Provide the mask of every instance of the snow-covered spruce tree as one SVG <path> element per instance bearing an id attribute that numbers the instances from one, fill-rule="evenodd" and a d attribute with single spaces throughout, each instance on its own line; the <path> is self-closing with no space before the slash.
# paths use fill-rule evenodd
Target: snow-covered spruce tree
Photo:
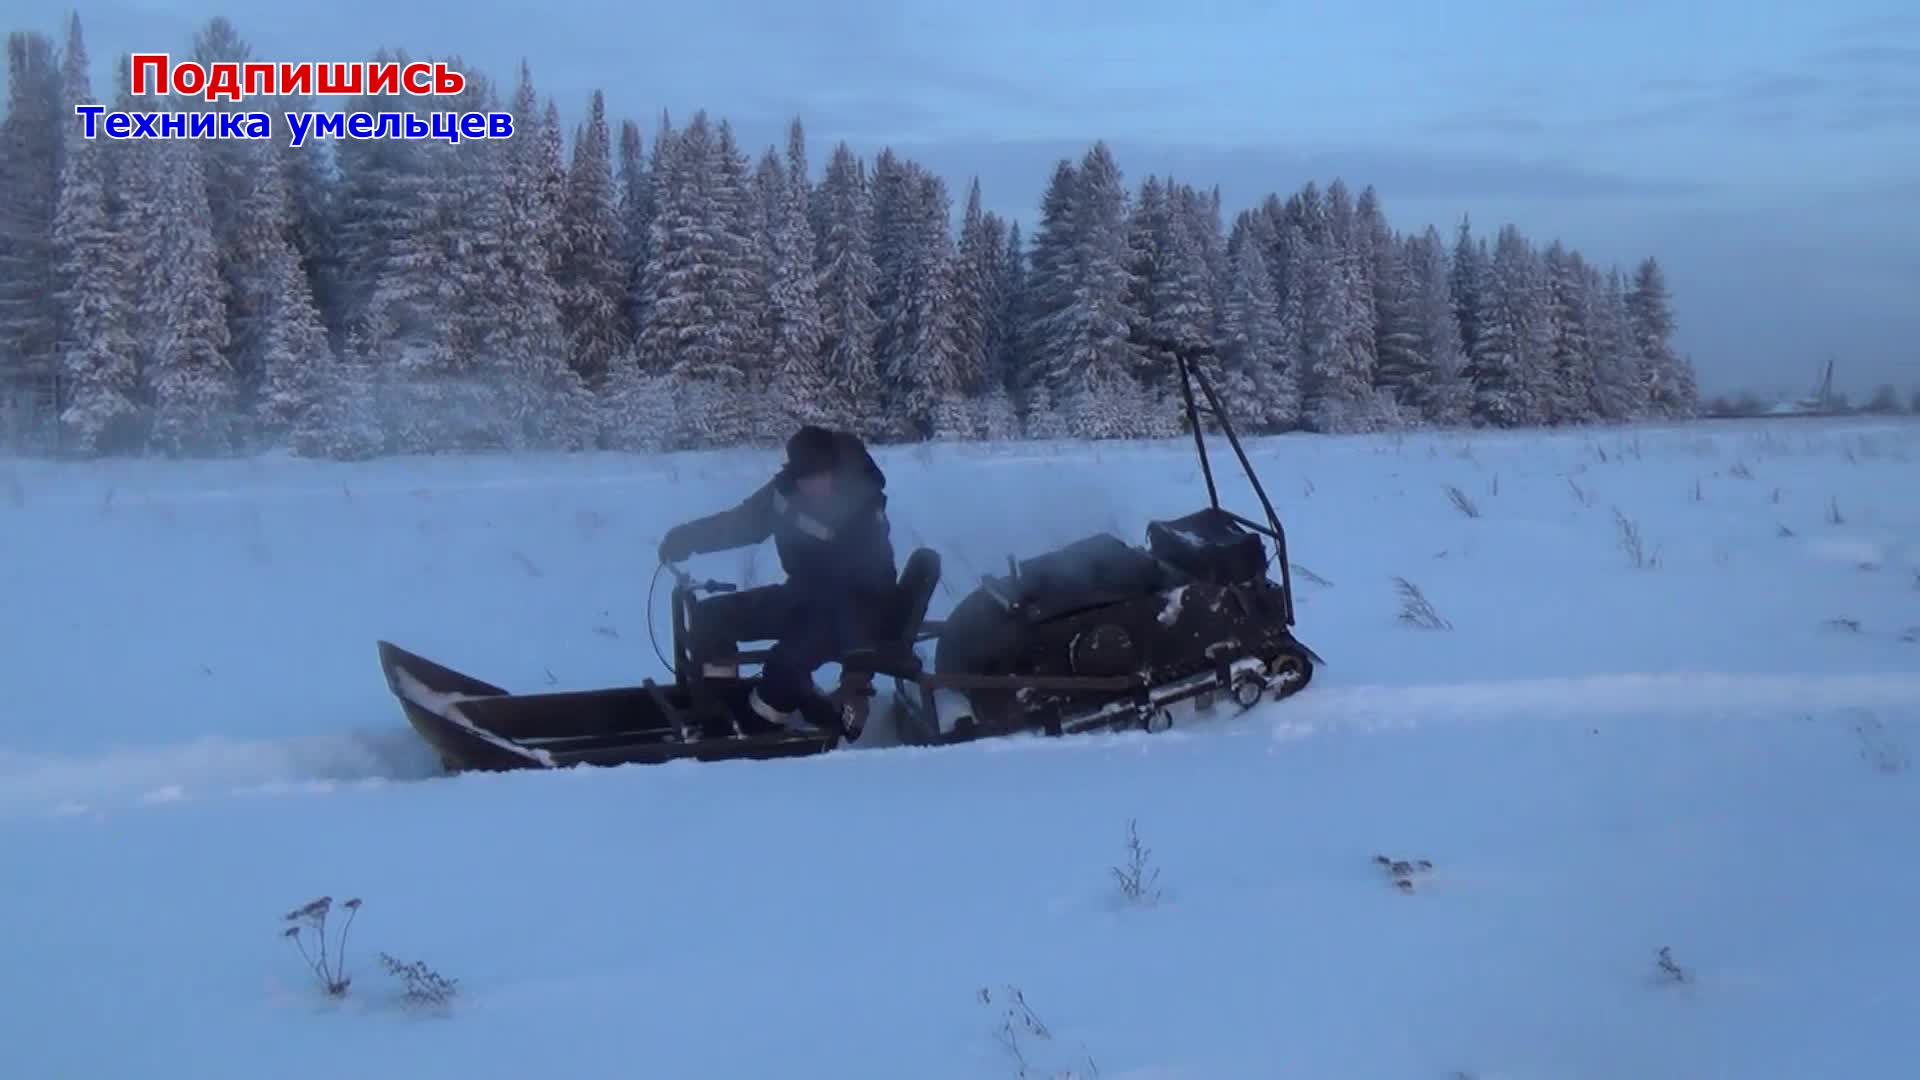
<path id="1" fill-rule="evenodd" d="M 814 265 L 817 274 L 823 263 L 823 243 L 828 224 L 820 183 L 814 182 L 802 122 L 797 116 L 790 122 L 787 148 L 789 172 L 789 184 L 800 204 L 811 234 L 815 240 Z"/>
<path id="2" fill-rule="evenodd" d="M 1182 189 L 1179 206 L 1198 250 L 1205 310 L 1205 331 L 1209 338 L 1216 336 L 1218 319 L 1226 298 L 1231 273 L 1220 188 L 1216 185 L 1203 191 L 1189 186 Z"/>
<path id="3" fill-rule="evenodd" d="M 1156 337 L 1155 285 L 1162 275 L 1161 268 L 1171 246 L 1172 214 L 1167 182 L 1157 175 L 1149 175 L 1142 180 L 1130 205 L 1127 224 L 1126 257 L 1128 284 L 1126 299 L 1130 338 L 1139 367 L 1137 373 L 1141 379 L 1157 384 L 1172 367 L 1172 355 Z"/>
<path id="4" fill-rule="evenodd" d="M 1413 271 L 1412 284 L 1417 293 L 1413 302 L 1419 339 L 1417 350 L 1425 361 L 1424 382 L 1418 390 L 1419 409 L 1426 423 L 1447 428 L 1461 427 L 1470 423 L 1473 392 L 1465 370 L 1466 364 L 1459 319 L 1455 312 L 1451 262 L 1445 242 L 1437 228 L 1430 224 L 1423 235 L 1408 244 Z"/>
<path id="5" fill-rule="evenodd" d="M 742 152 L 739 157 L 745 239 L 742 287 L 744 309 L 742 315 L 744 337 L 740 340 L 741 364 L 747 378 L 746 394 L 751 400 L 751 421 L 745 439 L 751 445 L 779 445 L 791 430 L 784 416 L 786 405 L 775 398 L 771 358 L 776 320 L 772 308 L 772 275 L 775 258 L 775 228 L 785 175 L 777 155 L 763 151 L 759 164 L 753 167 Z M 762 190 L 763 182 L 774 186 Z M 728 144 L 738 153 L 738 145 Z"/>
<path id="6" fill-rule="evenodd" d="M 400 139 L 344 139 L 327 146 L 339 175 L 332 188 L 332 219 L 327 242 L 333 261 L 331 318 L 340 337 L 357 344 L 376 291 L 392 291 L 397 284 L 389 275 L 404 264 L 401 253 L 416 245 L 429 187 L 429 170 L 433 163 L 425 141 Z"/>
<path id="7" fill-rule="evenodd" d="M 63 115 L 62 74 L 53 45 L 43 34 L 15 32 L 8 37 L 8 103 L 4 120 L 0 120 L 0 380 L 22 367 L 42 371 L 55 362 L 60 332 L 60 315 L 52 299 L 56 286 L 56 257 L 53 234 L 67 113 Z"/>
<path id="8" fill-rule="evenodd" d="M 644 261 L 635 272 L 636 290 L 633 300 L 636 361 L 643 372 L 664 373 L 671 367 L 678 348 L 678 329 L 670 329 L 655 309 L 656 299 L 668 289 L 668 271 L 678 266 L 679 260 L 669 261 L 670 252 L 661 245 L 670 239 L 680 240 L 673 226 L 678 222 L 677 204 L 686 200 L 682 190 L 687 184 L 687 169 L 678 161 L 683 155 L 683 133 L 674 130 L 663 113 L 659 130 L 654 139 L 647 169 L 645 240 L 636 240 L 632 246 L 644 252 Z"/>
<path id="9" fill-rule="evenodd" d="M 1664 272 L 1655 258 L 1647 257 L 1637 265 L 1626 299 L 1634 345 L 1644 365 L 1642 373 L 1645 382 L 1647 406 L 1651 415 L 1663 418 L 1690 418 L 1697 414 L 1697 386 L 1690 364 L 1676 353 L 1671 342 L 1675 323 Z"/>
<path id="10" fill-rule="evenodd" d="M 319 363 L 302 369 L 300 392 L 312 391 L 312 404 L 296 414 L 289 427 L 288 444 L 296 454 L 353 461 L 374 456 L 386 449 L 389 425 L 376 394 L 376 373 L 359 358 L 327 353 Z"/>
<path id="11" fill-rule="evenodd" d="M 1290 419 L 1289 429 L 1305 428 L 1307 421 L 1305 406 L 1307 386 L 1314 376 L 1307 365 L 1306 341 L 1307 323 L 1306 313 L 1310 290 L 1301 280 L 1290 280 L 1288 289 L 1279 296 L 1279 325 L 1281 348 L 1297 400 L 1296 406 L 1285 410 Z M 1301 225 L 1288 223 L 1278 232 L 1278 240 L 1274 247 L 1294 267 L 1293 274 L 1297 276 L 1301 268 L 1309 265 L 1310 244 Z"/>
<path id="12" fill-rule="evenodd" d="M 970 180 L 967 206 L 963 213 L 953 277 L 954 364 L 957 383 L 968 405 L 967 436 L 971 438 L 1005 439 L 1011 436 L 1014 416 L 1000 366 L 1003 330 L 1001 322 L 1003 275 L 1006 259 L 1006 228 L 1001 218 L 982 209 L 978 177 Z"/>
<path id="13" fill-rule="evenodd" d="M 771 346 L 764 329 L 770 325 L 767 256 L 755 233 L 756 212 L 750 159 L 740 147 L 730 122 L 724 119 L 715 127 L 714 155 L 719 231 L 726 253 L 722 293 L 726 300 L 726 339 L 745 380 L 745 399 L 728 386 L 714 386 L 712 394 L 742 403 L 751 410 L 743 434 L 729 438 L 728 444 L 781 445 L 790 431 L 774 418 L 768 402 L 771 372 L 766 360 Z"/>
<path id="14" fill-rule="evenodd" d="M 812 209 L 812 197 L 813 191 L 804 128 L 801 119 L 797 116 L 789 122 L 786 147 L 787 185 L 790 199 L 807 225 L 806 234 L 816 239 L 816 248 L 808 257 L 817 259 L 817 232 Z"/>
<path id="15" fill-rule="evenodd" d="M 567 336 L 568 356 L 573 369 L 589 387 L 598 387 L 607 376 L 613 357 L 626 348 L 633 335 L 625 301 L 626 275 L 622 262 L 620 214 L 616 199 L 603 92 L 593 91 L 588 118 L 575 142 L 561 226 L 566 238 L 559 277 L 562 322 Z M 630 152 L 637 158 L 637 145 Z"/>
<path id="16" fill-rule="evenodd" d="M 671 448 L 674 433 L 681 425 L 675 413 L 679 406 L 674 379 L 670 373 L 644 370 L 632 348 L 616 355 L 598 399 L 601 419 L 601 442 L 606 448 L 639 452 L 657 452 Z"/>
<path id="17" fill-rule="evenodd" d="M 1536 425 L 1544 419 L 1543 403 L 1538 392 L 1544 381 L 1541 373 L 1549 369 L 1545 282 L 1534 252 L 1516 227 L 1507 224 L 1499 231 L 1475 316 L 1476 342 L 1467 367 L 1475 392 L 1475 420 L 1481 424 L 1507 428 Z"/>
<path id="18" fill-rule="evenodd" d="M 1344 230 L 1336 228 L 1335 210 L 1345 219 L 1352 217 L 1350 204 L 1338 204 L 1310 182 L 1294 198 L 1306 246 L 1289 259 L 1290 286 L 1302 289 L 1303 422 L 1307 429 L 1328 434 L 1371 430 L 1372 372 L 1365 355 L 1358 351 L 1358 334 L 1353 325 L 1356 310 L 1355 293 L 1359 283 L 1351 255 L 1340 239 Z"/>
<path id="19" fill-rule="evenodd" d="M 986 385 L 975 406 L 978 438 L 1002 442 L 1022 436 L 1022 426 L 1016 389 L 1023 358 L 1019 333 L 1019 306 L 1023 297 L 1025 274 L 1025 252 L 1019 225 L 988 213 L 989 233 L 996 254 L 992 271 L 992 307 L 988 313 L 990 349 L 987 364 Z"/>
<path id="20" fill-rule="evenodd" d="M 1645 407 L 1645 384 L 1641 377 L 1641 366 L 1633 339 L 1623 283 L 1617 269 L 1604 276 L 1595 268 L 1589 265 L 1585 270 L 1588 309 L 1592 317 L 1590 348 L 1594 366 L 1590 411 L 1600 420 L 1617 423 L 1643 415 Z"/>
<path id="21" fill-rule="evenodd" d="M 1271 192 L 1245 216 L 1247 241 L 1259 245 L 1263 259 L 1273 280 L 1273 291 L 1283 305 L 1287 302 L 1290 281 L 1289 252 L 1283 248 L 1282 231 L 1288 220 L 1286 206 Z"/>
<path id="22" fill-rule="evenodd" d="M 237 406 L 252 426 L 264 373 L 260 353 L 270 299 L 261 290 L 271 287 L 256 267 L 269 256 L 260 249 L 285 243 L 292 225 L 291 207 L 283 200 L 271 204 L 256 197 L 259 169 L 279 166 L 275 156 L 261 151 L 269 145 L 241 139 L 210 138 L 192 141 L 200 157 L 221 277 L 225 288 L 228 329 L 227 361 L 233 372 Z M 252 51 L 231 21 L 218 15 L 201 26 L 192 40 L 192 60 L 198 64 L 244 63 L 254 59 Z M 180 95 L 166 107 L 205 113 L 235 113 L 262 108 L 260 101 L 209 101 L 204 96 Z M 242 435 L 250 441 L 255 433 L 249 430 Z"/>
<path id="23" fill-rule="evenodd" d="M 590 445 L 596 434 L 590 396 L 568 365 L 548 245 L 558 225 L 546 193 L 541 139 L 517 139 L 420 145 L 421 171 L 395 208 L 408 226 L 379 253 L 377 286 L 355 338 L 354 361 L 371 372 L 394 449 L 409 451 Z M 432 107 L 452 111 L 487 111 L 496 101 L 492 84 L 470 71 L 464 93 L 434 100 Z M 539 132 L 530 75 L 523 64 L 513 110 L 517 132 Z"/>
<path id="24" fill-rule="evenodd" d="M 1489 259 L 1484 240 L 1474 237 L 1470 219 L 1464 215 L 1457 228 L 1449 272 L 1449 286 L 1452 308 L 1459 327 L 1462 355 L 1470 362 L 1478 346 L 1480 335 L 1480 314 L 1484 305 L 1484 295 L 1488 288 Z"/>
<path id="25" fill-rule="evenodd" d="M 1523 368 L 1527 398 L 1532 402 L 1530 425 L 1552 424 L 1551 404 L 1555 387 L 1550 282 L 1543 251 L 1522 237 L 1520 248 L 1526 254 L 1522 264 L 1526 268 L 1528 292 L 1526 331 L 1524 339 L 1525 353 L 1530 360 Z"/>
<path id="26" fill-rule="evenodd" d="M 245 416 L 246 441 L 282 438 L 294 417 L 312 401 L 313 393 L 299 367 L 319 363 L 330 345 L 299 250 L 294 243 L 297 226 L 286 161 L 275 142 L 215 140 L 224 144 L 218 152 L 197 145 L 223 207 L 214 214 L 222 224 L 214 231 L 219 265 L 227 299 L 228 344 L 225 353 L 234 373 L 237 409 Z M 217 44 L 201 45 L 213 57 L 248 55 L 217 19 L 211 31 Z"/>
<path id="27" fill-rule="evenodd" d="M 339 209 L 334 169 L 338 142 L 310 137 L 295 147 L 288 114 L 313 109 L 314 95 L 282 95 L 247 99 L 246 109 L 266 112 L 272 119 L 274 156 L 282 175 L 287 203 L 284 235 L 300 261 L 316 309 L 327 332 L 331 347 L 344 346 L 350 329 L 343 310 L 344 264 L 338 242 Z"/>
<path id="28" fill-rule="evenodd" d="M 1070 435 L 1080 438 L 1126 438 L 1138 426 L 1143 404 L 1134 372 L 1137 362 L 1129 331 L 1127 298 L 1132 280 L 1127 264 L 1128 196 L 1109 147 L 1102 140 L 1087 152 L 1078 171 L 1072 221 L 1072 243 L 1064 268 L 1066 305 L 1045 315 L 1051 325 L 1042 362 L 1054 400 Z"/>
<path id="29" fill-rule="evenodd" d="M 1335 208 L 1335 225 L 1343 234 L 1341 242 L 1349 257 L 1349 270 L 1353 283 L 1349 324 L 1355 350 L 1362 358 L 1372 384 L 1378 368 L 1378 333 L 1383 317 L 1381 306 L 1384 291 L 1393 287 L 1390 267 L 1392 235 L 1374 189 L 1367 185 L 1349 203 L 1343 183 L 1337 179 L 1330 186 L 1330 200 Z M 1342 209 L 1349 206 L 1351 216 L 1342 218 Z"/>
<path id="30" fill-rule="evenodd" d="M 826 325 L 816 266 L 820 242 L 813 227 L 812 193 L 804 130 L 797 116 L 789 125 L 785 161 L 786 171 L 771 235 L 777 235 L 779 260 L 769 268 L 769 307 L 779 331 L 770 358 L 777 374 L 771 380 L 779 397 L 803 397 L 807 405 L 788 419 L 835 426 L 843 414 L 833 392 L 831 376 L 825 362 Z"/>
<path id="31" fill-rule="evenodd" d="M 549 274 L 558 281 L 569 237 L 561 226 L 567 197 L 568 175 L 564 153 L 563 133 L 556 101 L 549 95 L 540 116 L 538 126 L 539 218 L 552 223 L 552 230 L 543 236 L 547 252 Z M 516 132 L 537 130 L 531 127 L 522 129 L 516 121 Z"/>
<path id="32" fill-rule="evenodd" d="M 465 283 L 470 293 L 462 306 L 469 319 L 471 348 L 485 360 L 488 388 L 502 407 L 503 430 L 509 446 L 528 445 L 575 449 L 597 442 L 598 422 L 591 394 L 568 360 L 567 335 L 562 323 L 562 289 L 552 274 L 566 248 L 560 216 L 566 193 L 557 140 L 557 110 L 550 100 L 537 125 L 530 123 L 534 97 L 529 73 L 524 67 L 514 103 L 515 131 L 539 131 L 540 137 L 468 146 L 479 165 L 477 177 L 493 181 L 467 205 L 480 207 L 468 238 L 486 256 Z"/>
<path id="33" fill-rule="evenodd" d="M 346 391 L 331 381 L 334 355 L 300 256 L 289 237 L 292 206 L 284 175 L 271 144 L 256 150 L 263 160 L 254 172 L 252 187 L 244 194 L 242 216 L 251 221 L 279 222 L 282 226 L 237 249 L 247 260 L 234 263 L 248 282 L 249 293 L 257 307 L 243 327 L 250 337 L 246 355 L 261 379 L 256 405 L 258 429 L 275 438 L 287 436 L 329 397 Z"/>
<path id="34" fill-rule="evenodd" d="M 129 325 L 130 312 L 123 289 L 126 278 L 126 246 L 109 216 L 103 142 L 83 138 L 77 123 L 68 128 L 53 235 L 59 291 L 57 302 L 64 319 L 60 370 L 69 385 L 60 419 L 66 450 L 79 455 L 132 452 L 139 448 L 141 433 L 139 375 Z M 88 60 L 79 15 L 71 15 L 63 68 L 65 111 L 94 103 L 88 72 Z"/>
<path id="35" fill-rule="evenodd" d="M 885 430 L 878 408 L 880 400 L 880 374 L 873 348 L 878 323 L 872 304 L 879 277 L 870 242 L 870 200 L 864 166 L 844 141 L 835 146 L 815 201 L 825 231 L 818 239 L 817 290 L 823 321 L 823 366 L 836 389 L 842 422 L 866 438 L 876 437 Z"/>
<path id="36" fill-rule="evenodd" d="M 993 345 L 991 320 L 999 252 L 981 201 L 978 176 L 969 179 L 967 202 L 963 210 L 950 278 L 951 325 L 954 372 L 959 389 L 971 401 L 985 389 Z M 977 435 L 970 422 L 965 433 L 970 438 Z"/>
<path id="37" fill-rule="evenodd" d="M 1146 293 L 1150 296 L 1149 335 L 1152 343 L 1169 344 L 1197 359 L 1204 376 L 1219 387 L 1226 380 L 1219 358 L 1207 351 L 1215 337 L 1218 318 L 1211 261 L 1218 223 L 1212 215 L 1212 203 L 1189 184 L 1169 182 L 1166 189 L 1167 209 L 1165 232 L 1160 236 Z M 1147 365 L 1143 387 L 1144 411 L 1135 428 L 1136 434 L 1147 437 L 1166 437 L 1186 430 L 1171 358 L 1156 358 Z"/>
<path id="38" fill-rule="evenodd" d="M 906 164 L 889 148 L 883 148 L 875 157 L 869 184 L 871 213 L 868 233 L 876 270 L 875 287 L 872 303 L 876 322 L 875 353 L 883 384 L 892 348 L 888 336 L 899 321 L 901 262 L 911 225 L 908 221 L 910 192 L 913 182 Z"/>
<path id="39" fill-rule="evenodd" d="M 1544 254 L 1547 279 L 1547 320 L 1550 339 L 1549 367 L 1551 375 L 1545 418 L 1548 423 L 1559 425 L 1588 423 L 1596 418 L 1591 407 L 1596 366 L 1592 352 L 1592 314 L 1589 308 L 1586 267 L 1579 254 L 1554 241 Z"/>
<path id="40" fill-rule="evenodd" d="M 1374 286 L 1376 325 L 1375 341 L 1378 352 L 1374 381 L 1376 389 L 1385 391 L 1407 416 L 1424 416 L 1427 389 L 1432 382 L 1430 361 L 1424 350 L 1421 294 L 1425 281 L 1416 248 L 1417 237 L 1406 241 L 1386 240 L 1387 252 L 1381 261 Z"/>
<path id="41" fill-rule="evenodd" d="M 229 341 L 224 289 L 198 154 L 190 140 L 159 140 L 141 157 L 147 167 L 136 181 L 138 193 L 128 193 L 138 207 L 127 235 L 130 247 L 146 254 L 134 276 L 145 285 L 135 305 L 135 338 L 143 347 L 142 372 L 152 407 L 149 445 L 170 457 L 221 454 L 235 450 L 238 395 L 227 355 Z"/>
<path id="42" fill-rule="evenodd" d="M 996 362 L 1010 390 L 1016 385 L 1014 378 L 1023 365 L 1020 319 L 1027 286 L 1027 248 L 1023 232 L 1018 222 L 1007 222 L 1004 258 L 999 271 L 997 290 L 999 302 L 995 318 L 998 324 Z"/>
<path id="43" fill-rule="evenodd" d="M 1128 288 L 1126 302 L 1130 349 L 1141 388 L 1137 398 L 1140 407 L 1127 434 L 1139 437 L 1167 436 L 1185 430 L 1183 414 L 1177 404 L 1176 351 L 1197 359 L 1207 377 L 1220 385 L 1223 379 L 1216 357 L 1206 354 L 1216 319 L 1204 208 L 1192 186 L 1154 175 L 1143 180 L 1129 210 L 1127 233 Z"/>
<path id="44" fill-rule="evenodd" d="M 1035 439 L 1067 438 L 1070 432 L 1057 406 L 1057 389 L 1053 382 L 1061 367 L 1059 359 L 1066 347 L 1066 316 L 1074 300 L 1074 253 L 1079 244 L 1081 185 L 1080 170 L 1071 160 L 1061 159 L 1055 166 L 1041 200 L 1040 213 L 1017 304 L 1015 348 L 1019 361 L 1013 373 L 1013 387 L 1018 397 L 1026 434 Z"/>
<path id="45" fill-rule="evenodd" d="M 334 146 L 343 171 L 339 241 L 349 322 L 341 372 L 369 383 L 384 433 L 383 449 L 404 453 L 501 447 L 507 440 L 498 428 L 496 405 L 475 372 L 487 359 L 474 353 L 469 311 L 472 279 L 485 276 L 501 191 L 495 160 L 504 151 L 488 143 L 441 144 L 419 140 L 348 140 Z M 491 100 L 491 87 L 470 72 L 466 90 L 456 97 L 431 99 L 433 109 L 456 109 Z"/>
<path id="46" fill-rule="evenodd" d="M 739 445 L 753 435 L 756 413 L 743 344 L 753 337 L 749 272 L 750 239 L 743 163 L 724 161 L 723 141 L 702 111 L 683 129 L 656 139 L 655 184 L 656 210 L 650 229 L 647 302 L 649 313 L 638 343 L 645 367 L 672 372 L 683 401 L 703 407 L 683 409 L 677 417 L 688 426 L 674 436 L 675 447 Z"/>
<path id="47" fill-rule="evenodd" d="M 764 260 L 764 311 L 769 412 L 766 436 L 773 439 L 801 424 L 832 424 L 836 419 L 829 380 L 822 364 L 823 328 L 813 269 L 815 246 L 803 204 L 790 186 L 790 170 L 771 146 L 762 157 L 754 175 L 757 240 Z"/>
<path id="48" fill-rule="evenodd" d="M 948 226 L 951 204 L 943 180 L 910 162 L 899 169 L 904 198 L 895 215 L 895 258 L 894 305 L 880 337 L 884 350 L 879 359 L 888 390 L 889 416 L 898 435 L 917 440 L 966 437 L 969 416 L 962 389 L 953 296 L 954 249 Z"/>
<path id="49" fill-rule="evenodd" d="M 649 225 L 652 205 L 652 181 L 646 167 L 641 131 L 635 122 L 628 120 L 622 122 L 619 149 L 619 196 L 620 256 L 622 276 L 622 321 L 629 334 L 622 348 L 631 350 L 644 319 L 643 296 Z"/>
<path id="50" fill-rule="evenodd" d="M 1249 432 L 1274 432 L 1291 430 L 1299 424 L 1300 402 L 1293 358 L 1290 354 L 1271 273 L 1251 225 L 1252 213 L 1241 214 L 1229 245 L 1233 253 L 1230 284 L 1218 328 L 1220 356 L 1225 370 L 1223 390 L 1229 394 L 1239 418 Z"/>
<path id="51" fill-rule="evenodd" d="M 647 182 L 641 203 L 643 235 L 635 245 L 644 257 L 635 274 L 635 293 L 632 299 L 635 334 L 635 355 L 643 370 L 653 370 L 668 362 L 664 355 L 645 345 L 642 337 L 652 320 L 652 302 L 657 283 L 652 276 L 661 264 L 653 246 L 660 213 L 667 200 L 667 193 L 678 180 L 669 163 L 680 144 L 678 132 L 666 110 L 661 110 L 657 130 L 647 160 Z"/>

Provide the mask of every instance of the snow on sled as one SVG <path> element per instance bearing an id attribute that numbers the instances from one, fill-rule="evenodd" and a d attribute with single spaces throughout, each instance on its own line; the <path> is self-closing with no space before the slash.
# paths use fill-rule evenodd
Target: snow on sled
<path id="1" fill-rule="evenodd" d="M 1010 560 L 1007 575 L 986 577 L 941 621 L 926 618 L 942 565 L 935 550 L 916 548 L 904 563 L 881 639 L 840 659 L 841 684 L 828 695 L 839 716 L 838 730 L 792 730 L 767 722 L 746 704 L 764 650 L 696 656 L 687 629 L 704 597 L 736 588 L 728 583 L 694 580 L 672 567 L 673 682 L 533 694 L 514 694 L 383 641 L 378 644 L 382 670 L 409 723 L 453 771 L 792 757 L 827 752 L 858 738 L 866 723 L 878 675 L 893 679 L 892 718 L 903 743 L 934 746 L 1033 731 L 1053 735 L 1133 729 L 1165 730 L 1182 702 L 1209 709 L 1223 693 L 1243 709 L 1302 690 L 1322 660 L 1293 636 L 1294 603 L 1284 532 L 1216 393 L 1189 353 L 1175 350 L 1183 398 L 1210 504 L 1178 519 L 1149 522 L 1145 546 L 1134 546 L 1109 533 L 1096 534 L 1024 561 Z M 1265 513 L 1262 523 L 1221 507 L 1201 417 L 1217 421 Z M 929 642 L 934 655 L 929 667 L 921 647 Z"/>

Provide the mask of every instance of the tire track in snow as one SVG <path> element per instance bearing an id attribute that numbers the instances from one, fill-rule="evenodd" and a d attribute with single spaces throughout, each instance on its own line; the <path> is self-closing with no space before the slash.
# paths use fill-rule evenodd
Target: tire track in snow
<path id="1" fill-rule="evenodd" d="M 1415 685 L 1311 686 L 1297 698 L 1261 707 L 1261 715 L 1273 723 L 1275 737 L 1298 737 L 1321 728 L 1405 728 L 1436 721 L 1594 715 L 1723 715 L 1729 712 L 1821 712 L 1852 708 L 1920 709 L 1920 674 L 1874 673 L 1848 674 L 1762 674 L 1703 672 L 1699 673 L 1627 673 Z"/>
<path id="2" fill-rule="evenodd" d="M 410 729 L 253 741 L 216 737 L 154 747 L 116 748 L 85 756 L 20 754 L 0 748 L 0 816 L 86 813 L 108 807 L 172 802 L 211 794 L 225 796 L 247 791 L 344 783 L 418 780 L 438 774 L 438 761 Z"/>
<path id="3" fill-rule="evenodd" d="M 1739 719 L 1729 713 L 1892 709 L 1920 711 L 1920 674 L 1792 675 L 1628 673 L 1417 685 L 1346 686 L 1319 682 L 1293 699 L 1259 706 L 1246 718 L 1283 741 L 1329 731 L 1402 730 L 1436 723 L 1521 720 L 1586 715 L 1657 716 Z M 85 756 L 23 755 L 0 750 L 0 816 L 46 816 L 264 791 L 324 788 L 343 783 L 410 781 L 440 776 L 438 759 L 412 731 L 401 725 L 387 730 L 262 741 L 209 738 L 159 747 L 118 749 Z M 964 744 L 956 749 L 1109 747 L 1100 734 L 1054 739 L 1037 736 Z M 1192 735 L 1248 733 L 1249 728 L 1226 705 L 1192 724 L 1177 724 L 1173 742 Z M 894 748 L 884 741 L 841 752 L 879 765 Z M 1143 745 L 1168 736 L 1139 735 Z M 908 754 L 939 752 L 902 747 Z"/>

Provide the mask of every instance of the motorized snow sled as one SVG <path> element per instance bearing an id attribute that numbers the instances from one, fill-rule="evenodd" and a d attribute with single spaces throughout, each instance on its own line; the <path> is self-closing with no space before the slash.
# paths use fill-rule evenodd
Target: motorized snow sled
<path id="1" fill-rule="evenodd" d="M 378 646 L 383 673 L 412 727 L 436 750 L 449 771 L 790 757 L 826 752 L 856 739 L 866 723 L 876 676 L 892 679 L 891 714 L 902 743 L 934 746 L 1031 731 L 1051 735 L 1171 727 L 1176 704 L 1210 708 L 1223 693 L 1243 709 L 1300 691 L 1322 661 L 1292 635 L 1295 613 L 1284 531 L 1215 390 L 1190 351 L 1174 350 L 1183 403 L 1209 496 L 1208 506 L 1180 518 L 1149 522 L 1143 547 L 1102 532 L 1021 562 L 1010 557 L 1008 574 L 987 577 L 943 619 L 927 618 L 942 567 L 937 551 L 919 547 L 906 558 L 878 640 L 841 658 L 841 685 L 829 695 L 840 711 L 841 731 L 796 731 L 766 722 L 746 704 L 764 650 L 695 656 L 687 626 L 703 597 L 735 588 L 728 583 L 695 580 L 677 569 L 671 597 L 673 682 L 531 694 L 511 693 L 383 641 Z M 1202 417 L 1210 417 L 1228 441 L 1264 513 L 1264 524 L 1221 507 Z"/>

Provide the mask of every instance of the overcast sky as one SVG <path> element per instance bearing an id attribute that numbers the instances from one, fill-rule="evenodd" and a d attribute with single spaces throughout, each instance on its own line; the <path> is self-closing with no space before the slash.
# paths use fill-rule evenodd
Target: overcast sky
<path id="1" fill-rule="evenodd" d="M 1030 222 L 1052 163 L 1106 137 L 1131 183 L 1152 172 L 1220 186 L 1229 211 L 1311 179 L 1375 185 L 1396 228 L 1454 227 L 1464 213 L 1486 232 L 1512 220 L 1540 243 L 1556 237 L 1604 263 L 1659 256 L 1674 288 L 1681 347 L 1693 355 L 1706 390 L 1808 391 L 1825 359 L 1837 359 L 1837 382 L 1858 397 L 1882 380 L 1920 387 L 1920 8 L 1910 0 L 1840 0 L 1791 6 L 1728 0 L 1386 0 L 1364 5 L 1286 5 L 1258 0 L 986 0 L 948 5 L 927 0 L 699 0 L 684 5 L 558 0 L 532 5 L 352 0 L 297 6 L 278 0 L 113 0 L 79 8 L 103 97 L 120 53 L 187 50 L 194 29 L 215 13 L 232 18 L 260 60 L 358 60 L 383 43 L 420 55 L 452 56 L 507 82 L 523 56 L 571 122 L 596 87 L 606 90 L 612 118 L 634 117 L 648 134 L 662 108 L 682 119 L 698 107 L 730 120 L 755 153 L 796 113 L 806 122 L 816 175 L 835 140 L 869 153 L 887 142 L 947 176 L 957 201 L 977 173 L 988 207 Z M 7 28 L 61 33 L 68 5 L 50 0 L 11 0 Z"/>

